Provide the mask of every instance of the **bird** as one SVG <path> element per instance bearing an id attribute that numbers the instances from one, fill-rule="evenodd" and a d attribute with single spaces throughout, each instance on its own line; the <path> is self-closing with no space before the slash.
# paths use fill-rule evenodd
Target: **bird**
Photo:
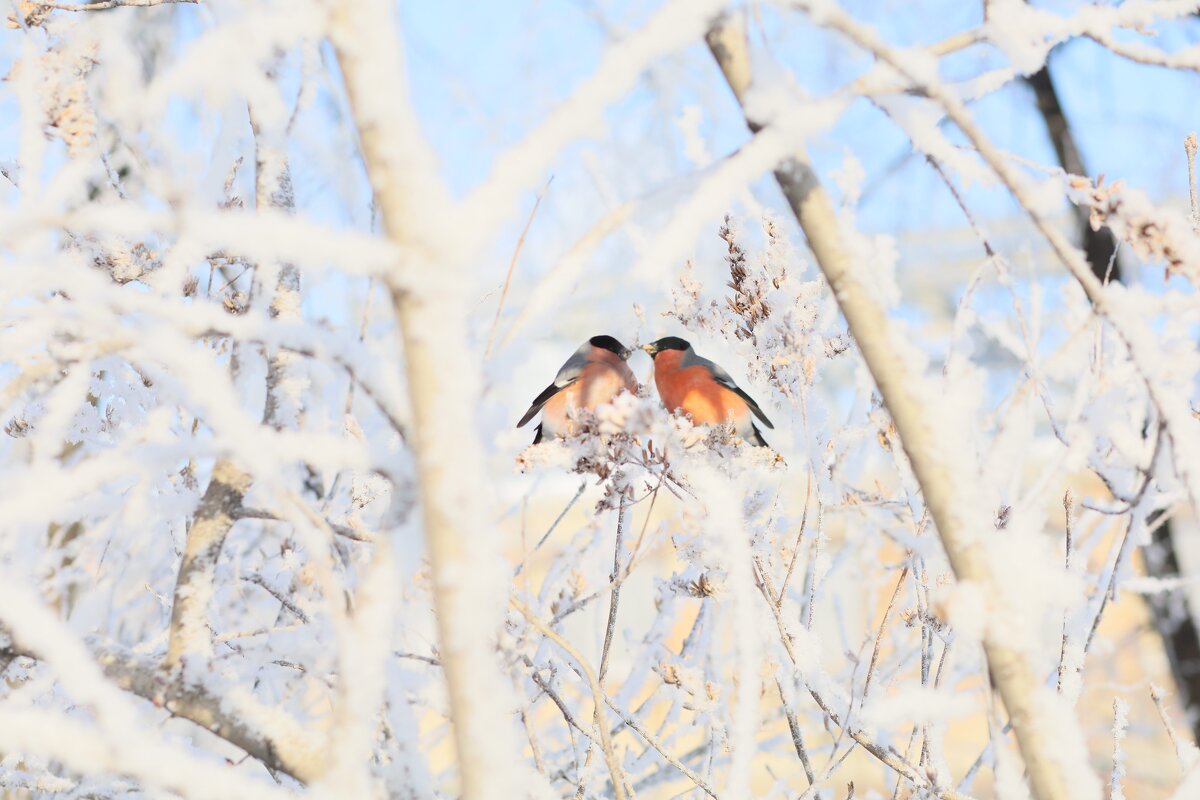
<path id="1" fill-rule="evenodd" d="M 696 353 L 689 342 L 679 337 L 668 336 L 642 346 L 653 360 L 655 382 L 660 398 L 670 412 L 683 412 L 689 415 L 694 423 L 709 425 L 732 424 L 736 433 L 747 441 L 757 446 L 768 446 L 754 422 L 754 416 L 769 429 L 774 429 L 773 425 L 754 399 L 741 389 L 723 368 Z"/>
<path id="2" fill-rule="evenodd" d="M 548 437 L 554 438 L 570 436 L 577 432 L 577 426 L 568 413 L 578 409 L 592 409 L 610 402 L 624 390 L 637 394 L 638 382 L 626 362 L 633 351 L 612 336 L 596 335 L 584 342 L 561 367 L 552 383 L 538 395 L 517 424 L 517 428 L 523 427 L 540 411 L 543 415 L 532 444 L 538 444 Z"/>

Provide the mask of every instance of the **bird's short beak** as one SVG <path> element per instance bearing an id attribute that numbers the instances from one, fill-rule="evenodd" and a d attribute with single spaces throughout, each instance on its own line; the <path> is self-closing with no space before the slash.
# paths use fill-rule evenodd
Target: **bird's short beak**
<path id="1" fill-rule="evenodd" d="M 631 356 L 633 352 L 633 348 L 625 347 L 621 354 L 621 358 L 624 360 L 628 360 Z"/>
<path id="2" fill-rule="evenodd" d="M 644 351 L 653 358 L 657 351 L 657 350 L 653 344 L 645 344 L 639 348 Z"/>

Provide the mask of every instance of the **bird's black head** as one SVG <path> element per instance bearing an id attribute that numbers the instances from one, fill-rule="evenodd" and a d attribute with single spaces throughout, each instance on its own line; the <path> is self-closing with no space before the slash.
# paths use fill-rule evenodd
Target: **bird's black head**
<path id="1" fill-rule="evenodd" d="M 660 351 L 672 350 L 685 351 L 691 348 L 690 343 L 680 337 L 668 336 L 642 346 L 642 349 L 648 353 L 653 359 Z"/>
<path id="2" fill-rule="evenodd" d="M 604 335 L 590 337 L 589 343 L 594 347 L 610 351 L 624 359 L 628 358 L 632 351 L 612 336 Z"/>

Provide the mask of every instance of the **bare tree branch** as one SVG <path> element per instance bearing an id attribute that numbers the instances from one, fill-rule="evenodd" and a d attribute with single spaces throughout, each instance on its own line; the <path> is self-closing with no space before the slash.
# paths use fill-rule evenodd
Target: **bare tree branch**
<path id="1" fill-rule="evenodd" d="M 47 8 L 66 11 L 91 11 L 106 10 L 121 7 L 150 7 L 162 5 L 185 4 L 199 4 L 203 0 L 101 0 L 97 2 L 77 4 L 71 4 L 36 0 L 36 5 Z"/>
<path id="2" fill-rule="evenodd" d="M 119 687 L 161 706 L 173 715 L 188 720 L 245 751 L 269 769 L 287 774 L 302 782 L 314 780 L 323 774 L 327 766 L 327 751 L 325 741 L 275 707 L 267 708 L 246 691 L 212 693 L 202 684 L 183 685 L 165 680 L 159 663 L 111 644 L 93 646 L 95 657 L 106 675 Z"/>
<path id="3" fill-rule="evenodd" d="M 515 600 L 511 600 L 512 606 L 525 617 L 529 624 L 565 651 L 577 664 L 585 677 L 593 696 L 595 725 L 598 731 L 601 747 L 610 773 L 615 800 L 625 800 L 626 795 L 624 774 L 613 750 L 610 732 L 602 710 L 607 699 L 596 675 L 587 662 L 573 646 L 544 623 L 526 606 Z"/>
<path id="4" fill-rule="evenodd" d="M 119 688 L 163 708 L 173 716 L 193 722 L 211 734 L 243 750 L 270 770 L 288 775 L 302 782 L 312 781 L 324 774 L 327 767 L 326 742 L 280 709 L 264 707 L 250 692 L 240 690 L 213 692 L 202 681 L 186 685 L 178 681 L 170 680 L 158 660 L 137 654 L 115 643 L 92 639 L 86 644 L 106 677 Z M 42 657 L 20 640 L 15 640 L 0 653 L 8 660 L 20 656 L 36 659 Z"/>
<path id="5" fill-rule="evenodd" d="M 854 275 L 833 205 L 803 153 L 798 153 L 775 169 L 775 177 L 800 224 L 890 412 L 956 576 L 961 580 L 974 581 L 994 596 L 994 579 L 982 542 L 972 535 L 959 503 L 958 482 L 943 455 L 944 440 L 917 390 L 918 380 L 907 370 L 907 361 L 897 353 L 886 323 L 887 313 L 871 291 Z M 1035 791 L 1040 800 L 1067 800 L 1068 784 L 1060 763 L 1050 758 L 1051 746 L 1035 721 L 1038 710 L 1034 694 L 1040 683 L 1022 652 L 992 639 L 984 642 L 989 666 L 1014 723 L 1018 740 Z M 743 103 L 752 79 L 748 46 L 742 25 L 732 17 L 723 17 L 707 35 L 709 47 L 739 103 Z M 752 132 L 762 126 L 750 117 L 746 120 Z M 829 24 L 829 13 L 821 13 L 822 24 Z M 893 761 L 895 757 L 885 752 L 877 755 Z"/>
<path id="6" fill-rule="evenodd" d="M 1046 125 L 1047 132 L 1060 164 L 1068 173 L 1076 175 L 1090 175 L 1083 162 L 1079 147 L 1065 113 L 1047 64 L 1026 79 L 1034 93 L 1038 109 Z M 1116 258 L 1116 239 L 1107 227 L 1096 229 L 1091 226 L 1086 209 L 1076 207 L 1075 214 L 1083 245 L 1083 249 L 1094 274 L 1101 280 L 1121 280 L 1122 275 L 1119 262 Z"/>
<path id="7" fill-rule="evenodd" d="M 481 609 L 479 598 L 490 591 L 499 599 L 504 589 L 486 535 L 489 525 L 476 500 L 483 488 L 481 444 L 471 422 L 475 416 L 475 387 L 468 377 L 476 374 L 467 342 L 463 307 L 450 289 L 458 279 L 452 244 L 462 238 L 449 194 L 436 171 L 435 160 L 408 102 L 394 3 L 384 0 L 341 0 L 332 4 L 329 33 L 344 81 L 368 174 L 387 237 L 394 244 L 420 255 L 419 273 L 405 274 L 398 266 L 385 275 L 401 335 L 412 414 L 412 444 L 419 480 L 423 528 L 430 564 L 441 661 L 447 685 L 463 797 L 515 797 L 521 790 L 513 766 L 518 752 L 515 726 L 509 714 L 511 687 L 499 670 L 490 634 L 482 629 L 491 612 L 498 627 L 503 605 Z"/>
<path id="8" fill-rule="evenodd" d="M 290 167 L 286 151 L 286 128 L 282 125 L 266 123 L 256 111 L 254 104 L 249 104 L 248 109 L 255 146 L 255 190 L 257 211 L 271 208 L 290 214 L 294 212 L 295 200 Z M 294 426 L 299 409 L 294 402 L 289 404 L 289 392 L 286 387 L 288 373 L 298 355 L 282 347 L 269 355 L 263 423 L 279 430 Z M 301 319 L 301 292 L 300 272 L 294 264 L 282 263 L 265 270 L 259 265 L 260 274 L 278 274 L 270 307 L 270 316 L 283 322 L 295 322 Z"/>
<path id="9" fill-rule="evenodd" d="M 251 483 L 251 477 L 228 459 L 221 459 L 214 467 L 210 483 L 188 530 L 185 548 L 176 583 L 168 639 L 168 649 L 165 665 L 169 670 L 188 667 L 184 660 L 194 658 L 196 668 L 203 668 L 212 654 L 211 632 L 208 621 L 209 605 L 215 590 L 215 569 L 225 537 L 237 519 L 243 498 Z"/>

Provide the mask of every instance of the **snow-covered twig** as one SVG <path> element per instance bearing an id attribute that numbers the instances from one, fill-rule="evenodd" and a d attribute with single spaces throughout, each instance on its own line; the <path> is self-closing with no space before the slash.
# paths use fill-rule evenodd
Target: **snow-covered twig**
<path id="1" fill-rule="evenodd" d="M 793 742 L 793 746 L 800 761 L 811 788 L 816 784 L 816 777 L 811 762 L 795 712 L 791 707 L 786 698 L 782 684 L 776 677 L 775 682 L 783 710 Z"/>
<path id="2" fill-rule="evenodd" d="M 810 681 L 807 687 L 811 696 L 829 720 L 843 730 L 856 742 L 877 759 L 914 785 L 932 791 L 933 785 L 916 767 L 889 748 L 884 747 L 873 741 L 862 730 L 843 721 L 817 688 Z M 795 649 L 793 638 L 776 602 L 776 592 L 768 573 L 760 566 L 755 570 L 759 590 L 773 615 L 779 635 L 779 640 L 793 667 L 798 667 L 801 663 Z M 941 796 L 947 800 L 969 800 L 969 796 L 953 790 L 939 789 Z"/>
<path id="3" fill-rule="evenodd" d="M 621 560 L 627 500 L 623 492 L 619 499 L 613 561 L 613 569 L 609 579 L 613 586 L 610 593 L 608 614 L 597 679 L 599 686 L 603 689 L 607 675 L 613 637 L 615 632 L 620 592 L 620 579 L 622 575 Z"/>
<path id="4" fill-rule="evenodd" d="M 1197 191 L 1197 182 L 1195 168 L 1195 161 L 1198 148 L 1200 148 L 1200 144 L 1195 133 L 1190 133 L 1185 139 L 1185 151 L 1187 162 L 1190 212 L 1194 231 L 1200 234 L 1200 196 Z"/>
<path id="5" fill-rule="evenodd" d="M 92 647 L 95 657 L 105 675 L 120 688 L 163 707 L 172 715 L 188 720 L 241 749 L 270 769 L 287 774 L 302 782 L 315 780 L 327 769 L 326 742 L 279 709 L 268 707 L 243 690 L 214 690 L 203 684 L 183 685 L 163 680 L 162 665 L 157 661 L 132 652 L 115 644 L 97 642 Z"/>
<path id="6" fill-rule="evenodd" d="M 601 746 L 611 777 L 615 800 L 623 800 L 627 797 L 625 778 L 623 771 L 613 749 L 609 728 L 602 710 L 605 703 L 605 695 L 596 675 L 587 662 L 573 646 L 543 622 L 525 605 L 514 599 L 510 602 L 513 607 L 525 617 L 526 621 L 548 639 L 556 644 L 574 660 L 582 672 L 593 696 L 595 723 Z"/>
<path id="7" fill-rule="evenodd" d="M 56 10 L 73 11 L 89 11 L 106 10 L 121 7 L 137 7 L 142 8 L 162 5 L 183 4 L 198 4 L 203 0 L 99 0 L 95 2 L 86 2 L 77 4 L 54 2 L 50 0 L 33 0 L 34 5 Z"/>
<path id="8" fill-rule="evenodd" d="M 1110 779 L 1110 800 L 1124 800 L 1125 796 L 1122 781 L 1127 773 L 1125 762 L 1126 755 L 1122 747 L 1122 742 L 1126 737 L 1128 726 L 1128 716 L 1129 706 L 1127 702 L 1119 698 L 1114 698 L 1113 705 L 1113 711 L 1114 719 L 1112 729 L 1113 733 L 1112 764 Z"/>
<path id="9" fill-rule="evenodd" d="M 719 796 L 703 778 L 684 764 L 678 759 L 671 755 L 669 749 L 652 733 L 637 721 L 634 717 L 620 709 L 609 697 L 605 696 L 604 701 L 621 719 L 623 723 L 636 733 L 664 758 L 669 764 L 687 777 L 700 789 L 715 800 L 719 800 Z"/>
<path id="10" fill-rule="evenodd" d="M 892 417 L 950 561 L 959 580 L 977 583 L 991 596 L 996 580 L 981 542 L 968 523 L 969 513 L 960 506 L 967 493 L 946 459 L 945 442 L 930 411 L 935 406 L 919 392 L 920 378 L 908 369 L 909 360 L 897 351 L 895 338 L 889 332 L 887 312 L 870 289 L 863 285 L 853 270 L 832 203 L 804 156 L 798 154 L 776 168 L 776 179 L 793 210 L 826 277 Z M 1038 682 L 1022 651 L 993 639 L 984 645 L 991 671 L 1009 710 L 1032 783 L 1041 800 L 1066 800 L 1069 784 L 1061 764 L 1049 757 L 1048 734 L 1037 721 L 1043 710 L 1035 699 Z M 735 96 L 743 104 L 752 82 L 749 52 L 744 31 L 733 17 L 724 17 L 708 34 L 708 44 Z M 857 25 L 834 6 L 822 3 L 815 16 L 827 27 L 859 33 Z M 925 780 L 914 773 L 909 780 Z"/>
<path id="11" fill-rule="evenodd" d="M 537 195 L 525 224 L 514 248 L 497 303 L 496 311 L 488 333 L 487 342 L 484 349 L 485 360 L 490 354 L 494 343 L 496 332 L 510 287 L 515 267 L 524 243 L 542 200 L 552 181 L 552 176 Z"/>
<path id="12" fill-rule="evenodd" d="M 1193 71 L 1200 71 L 1200 47 L 1193 46 L 1174 53 L 1169 53 L 1155 47 L 1134 43 L 1119 42 L 1109 31 L 1094 29 L 1081 34 L 1121 57 L 1140 64 L 1176 69 L 1185 69 Z"/>
<path id="13" fill-rule="evenodd" d="M 1064 570 L 1070 572 L 1073 547 L 1074 497 L 1069 488 L 1064 494 L 1063 500 L 1065 519 Z M 1056 687 L 1058 692 L 1062 695 L 1064 688 L 1064 681 L 1068 649 L 1068 624 L 1067 613 L 1064 609 L 1059 660 Z"/>
<path id="14" fill-rule="evenodd" d="M 1200 753 L 1195 746 L 1180 739 L 1169 717 L 1164 701 L 1166 693 L 1162 687 L 1152 683 L 1150 687 L 1150 695 L 1166 732 L 1170 740 L 1180 766 L 1186 772 L 1200 761 Z"/>
<path id="15" fill-rule="evenodd" d="M 894 590 L 882 616 L 874 644 L 863 688 L 862 699 L 865 702 L 869 694 L 871 682 L 875 672 L 881 646 L 883 634 L 893 607 L 909 572 L 907 564 L 902 570 Z"/>

